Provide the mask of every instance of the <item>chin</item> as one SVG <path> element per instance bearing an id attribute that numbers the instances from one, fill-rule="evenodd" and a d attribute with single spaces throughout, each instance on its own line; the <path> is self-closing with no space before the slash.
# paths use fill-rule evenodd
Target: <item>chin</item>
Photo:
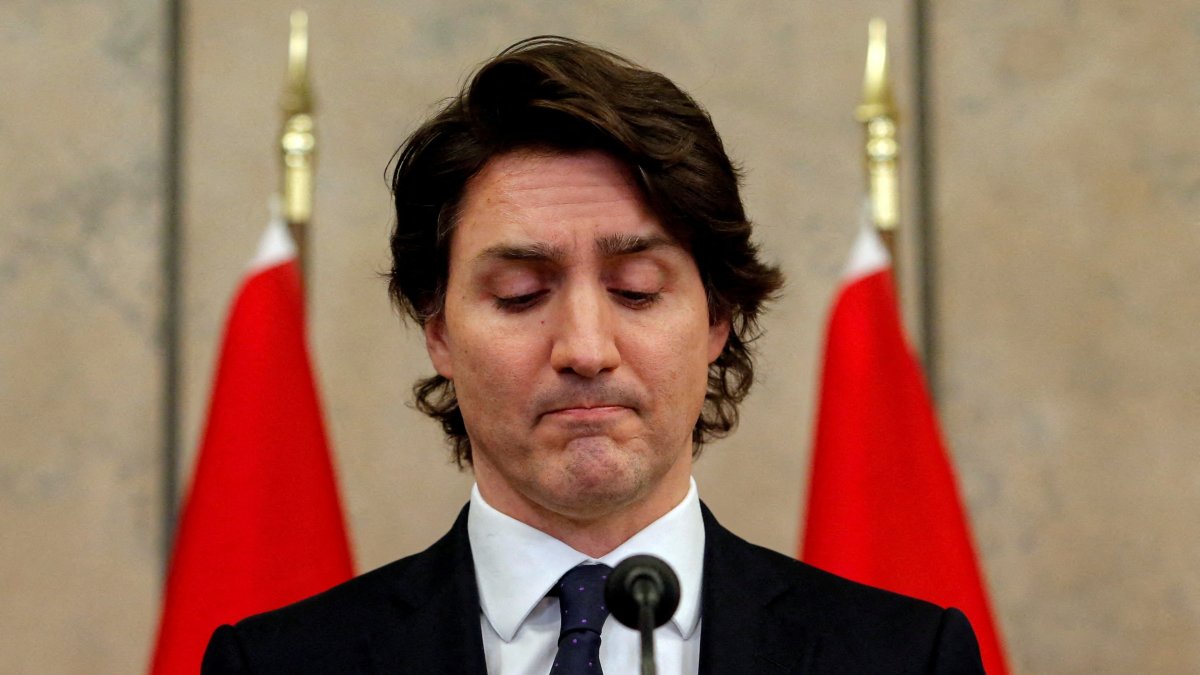
<path id="1" fill-rule="evenodd" d="M 571 439 L 564 444 L 561 450 L 562 469 L 571 481 L 577 483 L 580 489 L 586 489 L 592 486 L 623 482 L 632 474 L 644 473 L 646 458 L 645 451 L 607 436 L 590 436 Z"/>
<path id="2" fill-rule="evenodd" d="M 565 453 L 566 463 L 561 469 L 558 495 L 565 506 L 572 506 L 574 510 L 593 512 L 612 510 L 635 501 L 644 494 L 651 483 L 648 469 L 637 454 L 620 448 L 609 439 L 581 439 L 570 444 Z"/>

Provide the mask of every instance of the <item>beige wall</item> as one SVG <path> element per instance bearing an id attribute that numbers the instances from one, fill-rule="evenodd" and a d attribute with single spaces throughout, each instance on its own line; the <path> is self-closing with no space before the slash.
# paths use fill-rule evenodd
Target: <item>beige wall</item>
<path id="1" fill-rule="evenodd" d="M 163 165 L 164 25 L 163 2 L 7 2 L 0 5 L 0 225 L 0 553 L 0 670 L 13 673 L 122 673 L 141 669 L 155 620 L 161 560 L 162 318 Z"/>
<path id="2" fill-rule="evenodd" d="M 1023 672 L 1200 672 L 1200 452 L 1200 354 L 1195 347 L 1200 308 L 1195 289 L 1200 273 L 1200 86 L 1193 64 L 1200 63 L 1200 2 L 1158 2 L 937 4 L 932 14 L 933 116 L 936 198 L 938 363 L 943 419 L 957 457 L 1016 666 Z"/>
<path id="3" fill-rule="evenodd" d="M 1200 100 L 1193 69 L 1200 56 L 1200 2 L 935 2 L 928 16 L 933 268 L 919 269 L 911 231 L 903 257 L 908 316 L 917 325 L 919 282 L 933 282 L 936 388 L 1014 668 L 1019 673 L 1186 672 L 1200 668 L 1200 553 L 1192 524 L 1200 518 L 1200 461 L 1185 441 L 1200 438 L 1198 370 L 1185 330 L 1200 322 L 1186 285 L 1200 273 L 1200 136 L 1193 131 Z M 312 243 L 310 331 L 361 570 L 419 549 L 443 531 L 465 498 L 471 479 L 450 466 L 436 428 L 405 406 L 411 381 L 430 371 L 419 340 L 389 309 L 381 280 L 390 218 L 383 168 L 402 138 L 483 59 L 516 39 L 541 32 L 564 33 L 604 44 L 672 77 L 708 106 L 733 156 L 746 167 L 746 198 L 765 250 L 790 276 L 788 292 L 767 318 L 758 382 L 737 435 L 708 449 L 696 471 L 702 494 L 726 524 L 755 541 L 788 553 L 795 549 L 806 480 L 814 388 L 825 312 L 851 238 L 860 194 L 859 129 L 850 116 L 859 94 L 866 19 L 877 13 L 889 19 L 907 138 L 915 109 L 914 30 L 909 3 L 896 1 L 708 3 L 653 2 L 308 2 L 319 113 L 318 200 Z M 131 672 L 143 667 L 155 621 L 160 565 L 164 272 L 167 15 L 161 2 L 7 3 L 0 10 L 0 79 L 25 95 L 0 97 L 0 326 L 0 432 L 10 443 L 0 462 L 0 661 L 16 672 Z M 263 225 L 277 173 L 274 151 L 289 2 L 184 2 L 180 311 L 180 470 L 190 471 L 227 304 Z M 908 222 L 914 220 L 915 166 L 904 175 Z"/>

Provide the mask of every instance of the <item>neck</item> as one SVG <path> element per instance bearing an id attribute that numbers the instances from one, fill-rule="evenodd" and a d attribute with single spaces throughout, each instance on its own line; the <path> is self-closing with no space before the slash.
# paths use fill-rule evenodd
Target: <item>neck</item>
<path id="1" fill-rule="evenodd" d="M 690 452 L 683 455 L 686 459 L 676 462 L 661 479 L 647 489 L 622 500 L 608 500 L 601 503 L 565 506 L 542 504 L 529 498 L 500 481 L 476 464 L 475 471 L 480 493 L 490 506 L 507 515 L 547 534 L 592 558 L 599 558 L 609 553 L 682 502 L 690 489 L 691 469 Z"/>
<path id="2" fill-rule="evenodd" d="M 677 489 L 665 491 L 655 499 L 646 501 L 596 517 L 576 518 L 545 510 L 534 517 L 522 521 L 550 535 L 592 558 L 599 558 L 609 553 L 667 513 L 681 502 L 687 494 L 688 486 L 686 482 Z"/>

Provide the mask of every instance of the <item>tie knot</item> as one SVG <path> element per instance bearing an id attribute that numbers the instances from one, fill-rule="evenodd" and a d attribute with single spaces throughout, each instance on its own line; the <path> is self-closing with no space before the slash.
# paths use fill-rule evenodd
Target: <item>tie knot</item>
<path id="1" fill-rule="evenodd" d="M 561 618 L 561 626 L 560 637 L 570 631 L 583 630 L 600 633 L 603 625 L 609 614 L 604 598 L 605 583 L 612 568 L 602 564 L 583 564 L 572 568 L 561 578 L 558 589 Z"/>

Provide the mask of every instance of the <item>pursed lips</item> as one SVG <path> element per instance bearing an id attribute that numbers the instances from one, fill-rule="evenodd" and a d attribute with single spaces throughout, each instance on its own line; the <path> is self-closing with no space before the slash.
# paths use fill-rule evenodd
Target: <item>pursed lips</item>
<path id="1" fill-rule="evenodd" d="M 613 382 L 607 382 L 595 387 L 562 387 L 540 392 L 534 401 L 534 406 L 537 411 L 536 421 L 555 420 L 562 422 L 579 422 L 592 421 L 604 423 L 628 413 L 638 415 L 642 407 L 642 399 L 628 386 Z"/>
<path id="2" fill-rule="evenodd" d="M 614 403 L 579 403 L 556 408 L 543 413 L 543 417 L 548 417 L 579 421 L 599 421 L 633 410 L 626 406 Z"/>

